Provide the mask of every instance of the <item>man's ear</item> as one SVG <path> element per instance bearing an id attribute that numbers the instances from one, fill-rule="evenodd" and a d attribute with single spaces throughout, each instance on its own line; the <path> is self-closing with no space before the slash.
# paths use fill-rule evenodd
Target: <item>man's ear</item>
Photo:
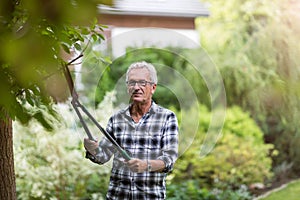
<path id="1" fill-rule="evenodd" d="M 156 86 L 158 85 L 154 84 L 152 86 L 151 94 L 153 95 L 156 89 Z"/>

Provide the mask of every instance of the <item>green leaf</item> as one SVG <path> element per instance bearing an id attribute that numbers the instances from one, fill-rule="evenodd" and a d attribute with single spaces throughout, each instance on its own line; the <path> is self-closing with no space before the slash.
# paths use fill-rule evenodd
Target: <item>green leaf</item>
<path id="1" fill-rule="evenodd" d="M 92 34 L 91 36 L 94 42 L 96 42 L 98 38 L 96 34 Z"/>
<path id="2" fill-rule="evenodd" d="M 31 92 L 30 91 L 26 89 L 25 92 L 26 101 L 32 106 L 36 105 L 35 104 L 33 99 L 32 98 Z"/>
<path id="3" fill-rule="evenodd" d="M 74 46 L 76 50 L 81 51 L 82 49 L 80 44 L 76 43 L 75 42 Z"/>
<path id="4" fill-rule="evenodd" d="M 68 45 L 62 43 L 61 45 L 63 49 L 66 53 L 70 54 L 70 47 L 69 49 Z"/>
<path id="5" fill-rule="evenodd" d="M 103 40 L 105 40 L 104 36 L 102 34 L 98 34 L 99 37 Z"/>
<path id="6" fill-rule="evenodd" d="M 53 126 L 45 119 L 45 117 L 41 111 L 37 111 L 39 112 L 36 112 L 33 116 L 37 121 L 41 123 L 44 128 L 50 131 L 53 130 Z"/>
<path id="7" fill-rule="evenodd" d="M 82 27 L 81 34 L 86 35 L 90 34 L 90 30 L 87 28 L 83 28 Z"/>

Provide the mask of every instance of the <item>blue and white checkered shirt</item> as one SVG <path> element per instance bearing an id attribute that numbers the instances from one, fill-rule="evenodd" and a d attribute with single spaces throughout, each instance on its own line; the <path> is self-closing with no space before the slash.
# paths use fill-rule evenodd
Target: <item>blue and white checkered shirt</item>
<path id="1" fill-rule="evenodd" d="M 112 135 L 120 145 L 129 153 L 132 158 L 137 158 L 143 160 L 163 160 L 166 166 L 163 172 L 150 172 L 146 171 L 141 173 L 132 172 L 124 163 L 124 160 L 122 156 L 115 148 L 111 142 L 105 138 L 102 139 L 99 144 L 99 153 L 94 157 L 89 154 L 88 158 L 97 163 L 102 164 L 110 160 L 113 154 L 114 156 L 109 187 L 107 195 L 107 199 L 111 199 L 156 200 L 166 199 L 166 191 L 165 180 L 167 173 L 171 171 L 178 155 L 178 124 L 176 116 L 173 112 L 158 105 L 152 102 L 151 109 L 142 117 L 138 123 L 134 122 L 130 115 L 129 106 L 125 109 L 118 112 L 110 118 L 106 129 L 108 133 Z"/>

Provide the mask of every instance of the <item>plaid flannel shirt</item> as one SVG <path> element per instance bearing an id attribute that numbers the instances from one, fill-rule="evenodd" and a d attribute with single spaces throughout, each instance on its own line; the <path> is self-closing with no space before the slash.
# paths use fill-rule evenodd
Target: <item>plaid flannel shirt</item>
<path id="1" fill-rule="evenodd" d="M 158 105 L 153 102 L 149 110 L 141 119 L 138 123 L 135 123 L 130 116 L 129 106 L 125 109 L 118 112 L 110 118 L 106 129 L 108 133 L 112 135 L 121 146 L 129 153 L 132 158 L 137 158 L 143 160 L 163 160 L 166 166 L 163 172 L 150 172 L 146 171 L 141 173 L 132 172 L 124 163 L 124 160 L 121 155 L 109 141 L 105 138 L 102 139 L 99 144 L 99 152 L 95 157 L 88 153 L 87 152 L 87 157 L 94 162 L 100 164 L 106 163 L 114 155 L 109 187 L 107 195 L 107 199 L 129 199 L 138 200 L 149 199 L 153 200 L 166 198 L 166 191 L 165 180 L 167 173 L 171 171 L 178 155 L 178 124 L 176 116 L 173 112 Z"/>

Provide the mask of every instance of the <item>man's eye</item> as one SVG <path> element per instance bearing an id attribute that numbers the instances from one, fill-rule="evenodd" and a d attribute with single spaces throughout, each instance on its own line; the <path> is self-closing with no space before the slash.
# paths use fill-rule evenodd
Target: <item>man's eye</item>
<path id="1" fill-rule="evenodd" d="M 143 80 L 139 80 L 141 81 L 131 81 L 127 82 L 128 86 L 135 86 L 137 84 L 139 86 L 143 86 L 143 87 L 147 85 L 147 83 L 151 83 L 150 82 Z"/>

